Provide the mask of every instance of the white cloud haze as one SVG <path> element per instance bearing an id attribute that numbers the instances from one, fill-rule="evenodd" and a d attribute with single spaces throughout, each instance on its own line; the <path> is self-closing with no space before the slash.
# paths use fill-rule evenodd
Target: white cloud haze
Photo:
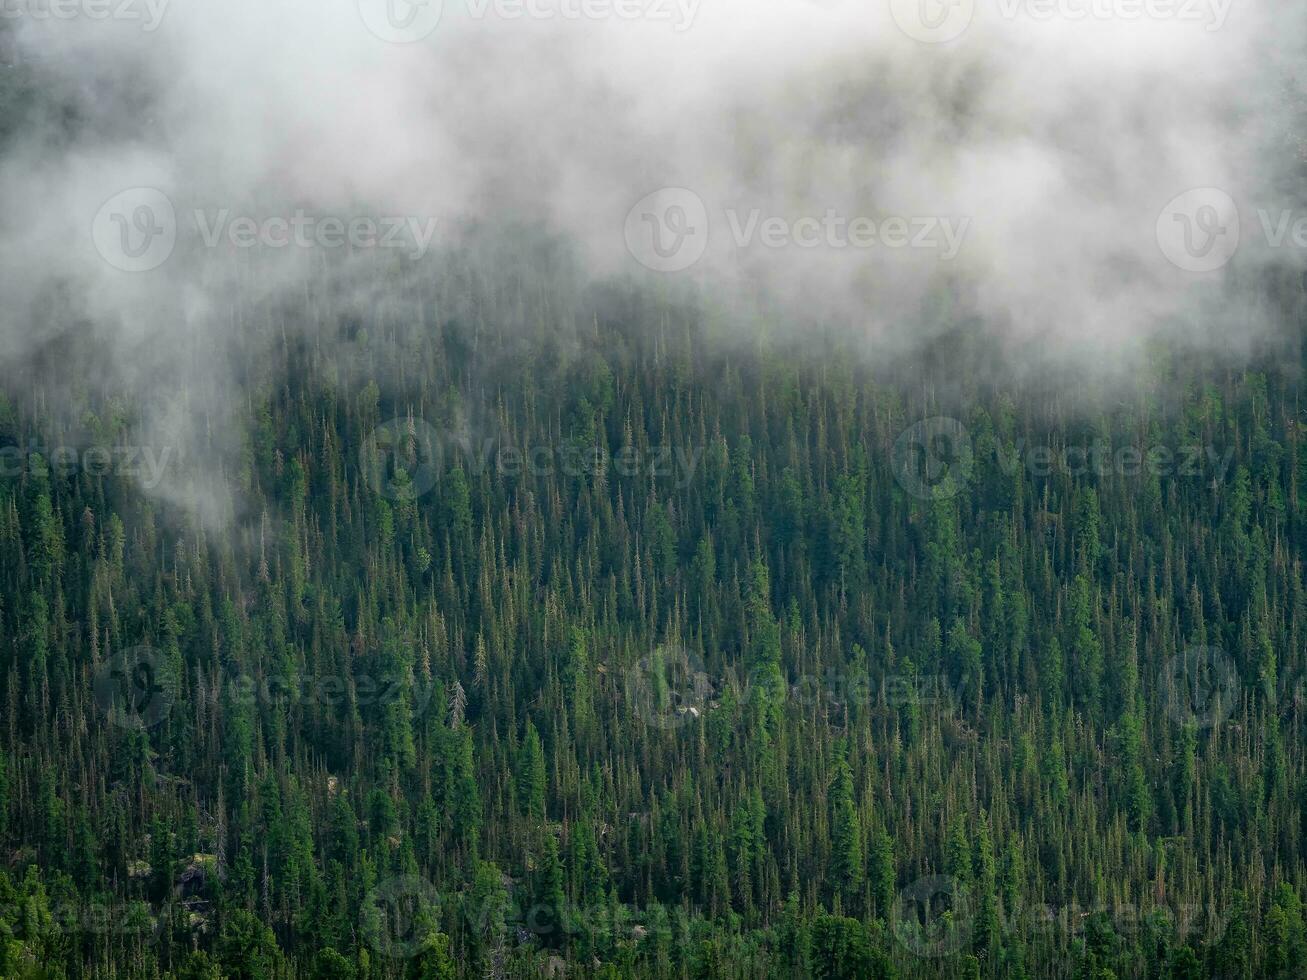
<path id="1" fill-rule="evenodd" d="M 231 326 L 233 291 L 292 294 L 359 221 L 435 230 L 430 253 L 418 260 L 401 248 L 383 259 L 406 275 L 427 276 L 461 246 L 460 228 L 526 224 L 571 244 L 587 277 L 633 277 L 662 290 L 686 286 L 737 311 L 746 330 L 752 309 L 793 326 L 845 324 L 876 342 L 899 345 L 919 334 L 938 298 L 1010 343 L 1110 356 L 1168 329 L 1236 346 L 1275 325 L 1230 285 L 1266 269 L 1302 266 L 1292 233 L 1272 243 L 1263 228 L 1307 214 L 1286 191 L 1304 158 L 1297 123 L 1302 20 L 1289 4 L 1251 0 L 791 0 L 447 0 L 442 7 L 407 7 L 406 0 L 128 3 L 79 0 L 68 17 L 38 16 L 22 5 L 5 7 L 17 62 L 34 70 L 40 97 L 76 113 L 45 113 L 11 139 L 0 166 L 5 222 L 0 244 L 0 276 L 7 301 L 0 327 L 0 358 L 13 363 L 48 337 L 83 332 L 109 340 L 125 383 L 151 372 L 213 371 L 205 347 Z M 105 259 L 90 231 L 98 211 L 119 192 L 141 186 L 160 190 L 176 211 L 176 248 L 153 270 L 127 273 Z M 638 200 L 669 186 L 693 193 L 653 201 L 701 202 L 708 233 L 688 240 L 703 256 L 678 271 L 656 272 L 635 261 L 628 240 L 662 221 L 670 248 L 680 227 L 703 233 L 698 213 L 629 214 Z M 1167 248 L 1210 246 L 1234 219 L 1200 195 L 1187 216 L 1163 213 L 1169 202 L 1193 187 L 1226 191 L 1239 211 L 1239 249 L 1212 273 L 1178 267 Z M 340 232 L 278 246 L 296 213 L 340 221 Z M 407 16 L 429 34 L 410 43 L 386 43 L 368 25 L 403 31 Z M 221 212 L 232 226 L 210 246 L 197 226 Z M 959 36 L 943 44 L 914 39 L 938 22 Z M 130 206 L 118 218 L 124 234 L 136 234 Z"/>

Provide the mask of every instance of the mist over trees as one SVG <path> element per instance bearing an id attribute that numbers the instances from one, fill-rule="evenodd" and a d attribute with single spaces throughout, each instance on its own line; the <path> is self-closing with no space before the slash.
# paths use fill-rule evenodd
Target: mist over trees
<path id="1" fill-rule="evenodd" d="M 536 976 L 1300 976 L 1305 957 L 1300 339 L 1291 336 L 1243 368 L 1160 349 L 1127 391 L 1068 373 L 1000 382 L 965 369 L 996 354 L 963 330 L 907 361 L 876 365 L 842 352 L 838 337 L 818 347 L 729 345 L 690 309 L 628 311 L 617 291 L 590 297 L 596 314 L 507 335 L 504 303 L 544 311 L 544 295 L 503 290 L 479 297 L 480 318 L 445 317 L 434 292 L 414 322 L 332 315 L 284 335 L 269 311 L 248 317 L 249 343 L 272 351 L 249 375 L 248 401 L 235 420 L 241 519 L 224 527 L 162 501 L 142 486 L 145 463 L 60 451 L 74 442 L 47 422 L 40 381 L 11 384 L 0 416 L 2 970 L 11 975 Z M 126 445 L 132 409 L 87 385 L 76 445 Z"/>
<path id="2" fill-rule="evenodd" d="M 0 12 L 0 977 L 378 980 L 490 978 L 1004 978 L 1285 980 L 1307 976 L 1307 455 L 1304 451 L 1303 21 L 1278 2 L 1238 9 L 1221 0 L 1174 5 L 1215 20 L 1122 17 L 1109 1 L 1084 23 L 1021 3 L 945 5 L 943 27 L 904 22 L 910 3 L 643 3 L 648 21 L 501 16 L 503 4 L 415 4 L 403 24 L 373 1 L 112 5 L 29 2 Z"/>

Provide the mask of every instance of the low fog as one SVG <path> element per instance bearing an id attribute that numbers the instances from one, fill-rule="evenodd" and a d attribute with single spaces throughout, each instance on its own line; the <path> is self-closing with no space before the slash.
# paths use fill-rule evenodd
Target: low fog
<path id="1" fill-rule="evenodd" d="M 1015 362 L 1033 355 L 1129 366 L 1149 339 L 1169 336 L 1234 354 L 1285 328 L 1266 283 L 1296 282 L 1307 244 L 1297 180 L 1304 158 L 1300 82 L 1289 69 L 1301 52 L 1303 18 L 1288 3 L 1223 0 L 456 0 L 412 6 L 405 1 L 12 0 L 4 14 L 7 125 L 0 174 L 5 220 L 0 238 L 0 368 L 11 391 L 56 390 L 93 373 L 145 404 L 143 422 L 157 438 L 183 442 L 198 426 L 211 442 L 225 403 L 244 396 L 223 381 L 233 356 L 241 312 L 264 299 L 314 306 L 328 280 L 356 303 L 402 304 L 408 287 L 479 262 L 493 279 L 507 250 L 542 241 L 568 258 L 540 274 L 568 276 L 563 295 L 603 281 L 709 306 L 738 333 L 846 329 L 875 351 L 903 349 L 962 318 L 1001 341 Z M 160 492 L 214 513 L 226 510 L 221 472 Z"/>

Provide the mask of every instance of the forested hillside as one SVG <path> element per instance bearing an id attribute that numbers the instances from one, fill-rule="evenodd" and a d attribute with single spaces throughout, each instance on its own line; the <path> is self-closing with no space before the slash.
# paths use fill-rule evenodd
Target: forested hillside
<path id="1" fill-rule="evenodd" d="M 566 328 L 502 329 L 550 303 L 505 292 L 456 314 L 434 292 L 401 316 L 337 317 L 309 299 L 310 330 L 287 332 L 280 313 L 247 316 L 246 396 L 210 445 L 133 445 L 134 406 L 80 381 L 76 425 L 48 409 L 42 382 L 12 377 L 0 421 L 0 911 L 0 972 L 7 976 L 464 977 L 1295 977 L 1307 975 L 1307 769 L 1304 758 L 1306 475 L 1297 341 L 1250 364 L 1199 371 L 1180 353 L 1158 353 L 1126 384 L 1036 372 L 1001 383 L 973 367 L 995 353 L 963 331 L 892 365 L 832 339 L 734 343 L 675 307 L 641 315 L 611 295 Z M 224 471 L 239 493 L 229 517 L 202 519 L 161 489 L 175 464 L 235 444 Z"/>

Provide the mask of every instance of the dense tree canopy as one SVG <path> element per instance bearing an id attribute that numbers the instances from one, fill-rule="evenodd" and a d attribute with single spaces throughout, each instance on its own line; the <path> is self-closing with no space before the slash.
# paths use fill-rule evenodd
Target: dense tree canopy
<path id="1" fill-rule="evenodd" d="M 329 316 L 312 303 L 315 327 L 287 333 L 276 310 L 242 320 L 267 357 L 246 365 L 241 405 L 208 444 L 176 448 L 220 460 L 239 505 L 221 520 L 188 508 L 185 496 L 122 471 L 137 407 L 89 386 L 71 426 L 38 383 L 12 379 L 0 415 L 0 719 L 0 975 L 451 977 L 556 975 L 608 977 L 1293 977 L 1307 975 L 1307 782 L 1303 710 L 1307 456 L 1301 449 L 1300 355 L 1275 350 L 1251 365 L 1198 369 L 1181 352 L 1157 353 L 1126 383 L 1097 382 L 1065 372 L 982 384 L 969 366 L 998 354 L 959 332 L 909 358 L 883 364 L 830 338 L 738 344 L 686 313 L 589 315 L 578 328 L 506 329 L 551 298 L 495 293 L 466 310 L 433 291 L 410 318 Z M 114 451 L 106 467 L 86 447 Z"/>

